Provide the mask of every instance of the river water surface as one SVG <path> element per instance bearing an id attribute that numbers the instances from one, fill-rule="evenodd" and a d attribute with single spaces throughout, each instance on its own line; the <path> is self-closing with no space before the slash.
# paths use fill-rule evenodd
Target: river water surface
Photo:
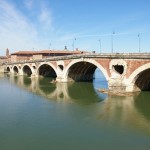
<path id="1" fill-rule="evenodd" d="M 102 75 L 97 71 L 93 83 L 84 83 L 80 82 L 76 83 L 61 83 L 51 84 L 49 78 L 33 79 L 21 76 L 20 77 L 14 76 L 0 76 L 0 150 L 101 150 L 150 150 L 150 92 L 142 92 L 138 95 L 125 97 L 108 96 L 98 92 L 97 89 L 102 87 L 107 88 L 107 83 Z"/>

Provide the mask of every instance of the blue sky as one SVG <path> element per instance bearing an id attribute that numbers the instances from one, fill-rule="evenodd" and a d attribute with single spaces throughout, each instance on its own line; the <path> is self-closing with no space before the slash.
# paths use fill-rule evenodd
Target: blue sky
<path id="1" fill-rule="evenodd" d="M 111 52 L 112 47 L 111 44 L 111 35 L 114 31 L 115 33 L 113 36 L 113 46 L 114 52 L 138 52 L 139 46 L 139 40 L 137 35 L 140 33 L 141 43 L 141 52 L 150 52 L 150 1 L 148 0 L 80 0 L 0 0 L 0 55 L 5 55 L 5 49 L 8 47 L 11 53 L 15 51 L 22 50 L 42 50 L 46 49 L 63 50 L 65 45 L 67 46 L 68 50 L 73 50 L 73 40 L 74 42 L 74 47 L 83 50 L 100 52 L 100 45 L 99 38 L 101 41 L 101 52 Z"/>

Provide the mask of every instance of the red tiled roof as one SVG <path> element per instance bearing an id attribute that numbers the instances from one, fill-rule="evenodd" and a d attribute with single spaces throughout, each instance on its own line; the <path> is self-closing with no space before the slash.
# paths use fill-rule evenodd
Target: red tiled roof
<path id="1" fill-rule="evenodd" d="M 33 55 L 34 53 L 34 55 L 39 54 L 77 54 L 84 53 L 88 53 L 89 52 L 81 51 L 77 50 L 79 51 L 74 51 L 60 50 L 42 50 L 40 51 L 20 51 L 10 54 L 13 55 L 19 55 L 23 54 L 21 55 L 25 54 L 29 54 Z"/>
<path id="2" fill-rule="evenodd" d="M 34 51 L 20 51 L 13 53 L 10 55 L 14 55 L 25 54 L 36 54 L 38 52 Z"/>
<path id="3" fill-rule="evenodd" d="M 60 50 L 43 50 L 39 52 L 43 54 L 46 53 L 46 54 L 49 53 L 47 54 L 51 53 L 55 53 L 56 54 L 57 53 L 58 54 L 62 53 L 60 54 L 79 54 L 83 52 L 81 51 L 74 51 Z"/>

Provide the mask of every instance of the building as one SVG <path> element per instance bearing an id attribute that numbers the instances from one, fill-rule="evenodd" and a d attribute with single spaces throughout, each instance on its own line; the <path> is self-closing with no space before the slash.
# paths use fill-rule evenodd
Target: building
<path id="1" fill-rule="evenodd" d="M 2 64 L 10 61 L 10 57 L 8 47 L 6 50 L 6 55 L 4 56 L 0 56 L 0 64 Z"/>
<path id="2" fill-rule="evenodd" d="M 8 61 L 8 58 L 5 56 L 0 56 L 0 63 L 2 64 Z"/>
<path id="3" fill-rule="evenodd" d="M 11 62 L 23 61 L 28 60 L 34 60 L 46 58 L 51 57 L 58 56 L 71 55 L 80 54 L 87 53 L 89 52 L 81 51 L 77 49 L 74 51 L 69 51 L 66 49 L 64 50 L 49 50 L 33 51 L 19 51 L 11 54 Z"/>

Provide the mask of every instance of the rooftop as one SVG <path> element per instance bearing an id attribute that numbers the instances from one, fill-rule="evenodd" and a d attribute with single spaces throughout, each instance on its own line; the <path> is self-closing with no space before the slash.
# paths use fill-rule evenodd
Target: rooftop
<path id="1" fill-rule="evenodd" d="M 87 53 L 89 52 L 77 50 L 76 51 L 62 50 L 42 50 L 40 51 L 18 51 L 14 53 L 10 54 L 13 55 L 19 55 L 23 54 L 21 55 L 26 54 L 33 54 L 31 55 L 35 54 L 33 55 L 44 54 L 76 54 Z"/>

